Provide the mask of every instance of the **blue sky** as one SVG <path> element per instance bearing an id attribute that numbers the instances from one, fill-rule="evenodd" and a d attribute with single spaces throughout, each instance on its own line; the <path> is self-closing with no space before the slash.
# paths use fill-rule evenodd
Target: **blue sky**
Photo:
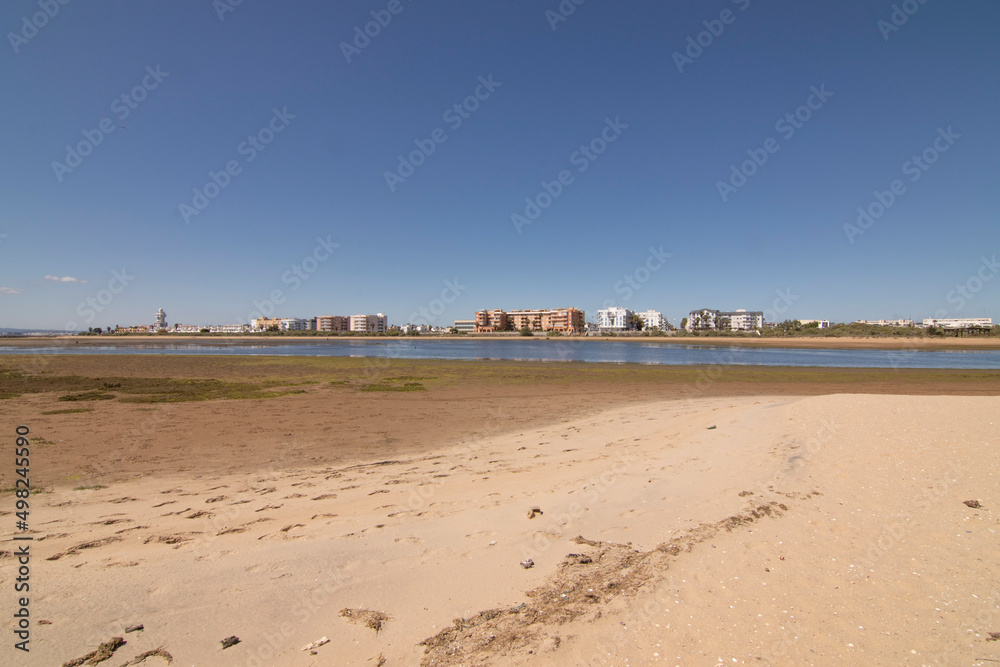
<path id="1" fill-rule="evenodd" d="M 660 309 L 675 323 L 694 307 L 769 309 L 780 318 L 1000 317 L 1000 271 L 992 260 L 1000 250 L 1000 68 L 1000 5 L 990 0 L 895 3 L 874 1 L 719 0 L 697 3 L 563 1 L 533 2 L 283 2 L 187 0 L 169 3 L 7 1 L 0 7 L 0 88 L 4 93 L 0 176 L 0 327 L 53 328 L 149 323 L 161 306 L 172 323 L 232 323 L 270 309 L 283 317 L 385 312 L 394 324 L 414 320 L 422 310 L 441 325 L 484 308 L 581 307 L 593 321 L 597 309 L 611 302 L 634 309 Z M 526 217 L 527 199 L 546 205 L 532 221 Z M 423 146 L 412 172 L 399 162 Z M 858 227 L 858 207 L 880 214 Z M 906 164 L 926 151 L 933 164 Z"/>

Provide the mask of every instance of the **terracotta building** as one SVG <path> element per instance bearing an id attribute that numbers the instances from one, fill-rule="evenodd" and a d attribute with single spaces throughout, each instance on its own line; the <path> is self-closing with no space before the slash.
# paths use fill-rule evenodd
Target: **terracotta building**
<path id="1" fill-rule="evenodd" d="M 350 316 L 317 316 L 316 321 L 316 327 L 318 331 L 342 332 L 346 332 L 350 330 Z"/>
<path id="2" fill-rule="evenodd" d="M 505 311 L 498 309 L 477 311 L 476 316 L 475 333 L 491 333 L 499 331 L 515 331 L 526 327 L 533 331 L 556 331 L 562 333 L 581 333 L 584 329 L 584 311 L 574 308 L 561 308 L 557 309 L 544 309 Z"/>

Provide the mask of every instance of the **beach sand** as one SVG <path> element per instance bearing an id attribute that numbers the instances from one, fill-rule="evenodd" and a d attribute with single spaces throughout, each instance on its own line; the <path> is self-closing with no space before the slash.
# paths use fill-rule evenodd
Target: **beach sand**
<path id="1" fill-rule="evenodd" d="M 611 369 L 579 370 L 572 384 L 573 367 L 524 364 L 466 366 L 452 379 L 446 363 L 393 365 L 391 373 L 426 373 L 428 390 L 410 393 L 367 392 L 330 384 L 305 385 L 305 393 L 274 398 L 143 405 L 100 400 L 91 413 L 41 414 L 67 406 L 53 391 L 0 400 L 7 440 L 19 422 L 32 428 L 32 478 L 47 490 L 32 495 L 31 654 L 13 654 L 11 635 L 0 650 L 2 664 L 60 665 L 119 635 L 127 641 L 106 664 L 118 665 L 160 646 L 181 665 L 842 665 L 846 664 L 987 665 L 1000 658 L 1000 641 L 986 641 L 1000 629 L 1000 549 L 997 373 L 956 385 L 946 374 L 853 371 L 842 377 L 773 370 L 771 381 L 733 369 L 697 385 L 699 376 L 635 369 L 637 381 L 609 383 Z M 46 361 L 49 372 L 197 376 L 184 360 L 119 358 Z M 197 360 L 201 373 L 242 378 L 286 374 L 294 362 Z M 0 586 L 10 597 L 17 564 L 7 553 L 0 561 Z M 296 377 L 320 377 L 348 361 L 297 366 Z M 5 493 L 0 510 L 13 526 L 13 494 Z M 219 641 L 234 634 L 241 642 L 223 651 Z M 331 641 L 311 652 L 301 648 L 325 636 Z M 508 382 L 492 382 L 498 368 L 508 369 Z M 13 470 L 3 469 L 2 486 L 10 486 Z M 0 550 L 14 550 L 8 531 Z"/>

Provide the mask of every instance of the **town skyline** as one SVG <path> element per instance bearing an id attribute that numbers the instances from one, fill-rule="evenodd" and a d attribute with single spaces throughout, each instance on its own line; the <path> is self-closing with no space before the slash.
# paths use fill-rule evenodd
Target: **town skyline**
<path id="1" fill-rule="evenodd" d="M 447 322 L 419 317 L 405 322 L 390 321 L 386 314 L 323 315 L 284 317 L 278 314 L 261 315 L 246 322 L 229 323 L 207 322 L 196 323 L 175 321 L 171 324 L 163 307 L 155 313 L 153 324 L 130 323 L 89 327 L 85 330 L 54 330 L 39 328 L 33 330 L 50 331 L 124 333 L 259 333 L 273 331 L 304 331 L 381 334 L 399 328 L 405 333 L 457 331 L 465 333 L 492 333 L 515 332 L 523 328 L 544 332 L 581 333 L 589 331 L 668 330 L 708 330 L 757 331 L 789 322 L 826 328 L 842 324 L 859 324 L 886 327 L 915 327 L 942 326 L 946 328 L 993 327 L 992 317 L 938 317 L 840 321 L 822 318 L 781 317 L 780 310 L 751 310 L 740 308 L 731 311 L 703 308 L 694 309 L 674 321 L 657 309 L 636 310 L 615 306 L 597 310 L 589 320 L 584 310 L 576 308 L 508 309 L 479 309 L 469 318 L 460 318 Z M 0 327 L 0 331 L 30 331 L 34 329 Z"/>

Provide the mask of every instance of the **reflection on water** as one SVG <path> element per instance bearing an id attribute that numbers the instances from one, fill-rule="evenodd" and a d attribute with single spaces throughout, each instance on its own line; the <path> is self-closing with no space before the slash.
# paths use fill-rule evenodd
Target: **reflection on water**
<path id="1" fill-rule="evenodd" d="M 851 350 L 726 347 L 633 342 L 537 339 L 533 340 L 432 340 L 341 341 L 310 343 L 159 343 L 91 346 L 79 345 L 52 347 L 5 347 L 0 341 L 0 354 L 148 354 L 329 356 L 419 359 L 548 361 L 570 361 L 667 365 L 718 365 L 824 367 L 978 369 L 1000 369 L 1000 351 Z"/>

